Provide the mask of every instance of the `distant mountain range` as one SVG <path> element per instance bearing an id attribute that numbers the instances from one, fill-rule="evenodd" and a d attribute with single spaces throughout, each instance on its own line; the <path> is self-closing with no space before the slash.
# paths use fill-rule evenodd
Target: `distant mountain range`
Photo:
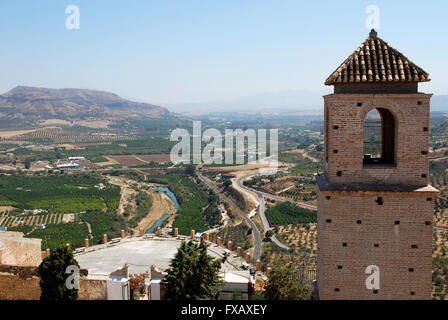
<path id="1" fill-rule="evenodd" d="M 331 93 L 332 89 L 326 88 L 325 90 L 317 91 L 298 90 L 273 93 L 266 93 L 250 95 L 236 99 L 230 99 L 226 101 L 213 101 L 197 103 L 175 104 L 167 105 L 172 111 L 186 115 L 195 116 L 217 112 L 258 114 L 272 114 L 283 115 L 287 114 L 302 115 L 308 115 L 323 114 L 323 108 L 324 102 L 322 96 Z M 448 95 L 434 95 L 431 100 L 431 111 L 437 111 L 448 112 Z"/>
<path id="2" fill-rule="evenodd" d="M 180 115 L 170 112 L 165 108 L 152 104 L 135 102 L 122 98 L 115 94 L 107 92 L 82 89 L 53 89 L 19 86 L 0 96 L 0 128 L 11 128 L 33 126 L 42 121 L 50 119 L 59 119 L 74 122 L 85 120 L 104 120 L 112 122 L 133 118 L 137 119 L 152 118 L 165 118 L 176 117 Z M 242 113 L 252 114 L 284 116 L 320 116 L 323 112 L 323 102 L 322 95 L 329 92 L 314 92 L 302 90 L 274 93 L 267 93 L 249 96 L 238 99 L 227 101 L 177 105 L 168 106 L 173 110 L 191 116 L 207 115 L 211 117 L 223 118 L 227 119 Z M 431 112 L 448 112 L 448 95 L 434 95 L 431 101 Z M 222 110 L 226 114 L 218 114 Z"/>
<path id="3" fill-rule="evenodd" d="M 212 112 L 240 112 L 251 113 L 274 114 L 292 113 L 299 114 L 314 114 L 323 112 L 323 100 L 322 96 L 331 92 L 327 87 L 325 90 L 316 91 L 302 90 L 294 90 L 278 92 L 270 92 L 249 95 L 239 98 L 226 100 L 195 103 L 173 104 L 168 104 L 167 107 L 174 112 L 192 116 L 197 115 L 206 114 Z"/>
<path id="4" fill-rule="evenodd" d="M 168 110 L 162 107 L 150 104 L 133 102 L 122 98 L 115 94 L 109 92 L 79 89 L 51 89 L 19 86 L 0 96 L 0 122 L 19 120 L 31 122 L 48 119 L 59 119 L 72 121 L 77 120 L 91 119 L 104 120 L 118 120 L 128 118 L 159 118 L 172 115 Z"/>

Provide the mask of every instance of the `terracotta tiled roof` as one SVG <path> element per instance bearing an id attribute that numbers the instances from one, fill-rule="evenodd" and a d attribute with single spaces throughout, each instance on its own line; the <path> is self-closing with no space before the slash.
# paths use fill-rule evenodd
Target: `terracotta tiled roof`
<path id="1" fill-rule="evenodd" d="M 397 50 L 392 47 L 386 42 L 377 36 L 377 32 L 373 28 L 368 37 L 331 75 L 325 82 L 325 85 L 331 85 L 347 83 L 364 83 L 387 82 L 423 82 L 430 81 L 429 74 L 409 60 L 409 59 Z"/>

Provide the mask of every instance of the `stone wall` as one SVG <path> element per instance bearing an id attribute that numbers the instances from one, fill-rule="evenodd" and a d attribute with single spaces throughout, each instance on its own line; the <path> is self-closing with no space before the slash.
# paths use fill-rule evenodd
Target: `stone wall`
<path id="1" fill-rule="evenodd" d="M 0 300 L 40 300 L 41 291 L 39 283 L 40 279 L 38 276 L 38 267 L 4 265 L 0 265 Z M 80 284 L 80 288 L 78 294 L 78 300 L 107 300 L 107 277 L 103 277 L 85 276 L 81 271 Z"/>
<path id="2" fill-rule="evenodd" d="M 0 234 L 0 263 L 3 264 L 25 266 L 37 266 L 42 262 L 41 247 L 41 239 L 37 239 L 23 238 L 23 233 L 19 232 L 5 232 L 1 231 Z"/>
<path id="3" fill-rule="evenodd" d="M 39 280 L 37 273 L 37 267 L 25 267 L 5 265 L 0 265 L 0 300 L 39 300 L 40 296 L 40 291 Z"/>
<path id="4" fill-rule="evenodd" d="M 84 277 L 80 277 L 80 288 L 78 294 L 78 300 L 107 300 L 107 277 L 100 278 Z"/>

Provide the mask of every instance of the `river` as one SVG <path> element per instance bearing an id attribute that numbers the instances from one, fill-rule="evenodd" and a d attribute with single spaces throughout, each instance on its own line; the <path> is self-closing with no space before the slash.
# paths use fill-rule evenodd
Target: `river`
<path id="1" fill-rule="evenodd" d="M 163 192 L 170 197 L 170 198 L 174 203 L 176 208 L 176 212 L 179 210 L 180 206 L 175 195 L 169 188 L 163 187 L 157 187 L 157 189 L 161 192 Z M 154 224 L 146 233 L 154 233 L 154 229 L 155 230 L 162 225 L 164 221 L 165 221 L 170 217 L 173 215 L 167 213 L 162 216 L 162 218 L 158 219 Z"/>

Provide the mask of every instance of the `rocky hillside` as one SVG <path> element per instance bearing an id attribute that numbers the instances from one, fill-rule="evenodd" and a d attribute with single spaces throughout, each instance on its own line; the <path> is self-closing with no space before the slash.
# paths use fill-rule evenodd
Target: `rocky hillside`
<path id="1" fill-rule="evenodd" d="M 3 122 L 9 120 L 15 121 L 20 120 L 26 122 L 31 122 L 48 119 L 79 120 L 89 119 L 106 120 L 118 120 L 128 118 L 157 118 L 166 117 L 172 115 L 168 110 L 162 107 L 144 103 L 133 102 L 122 98 L 115 94 L 109 92 L 77 89 L 52 89 L 28 87 L 19 86 L 0 96 L 0 121 Z"/>

